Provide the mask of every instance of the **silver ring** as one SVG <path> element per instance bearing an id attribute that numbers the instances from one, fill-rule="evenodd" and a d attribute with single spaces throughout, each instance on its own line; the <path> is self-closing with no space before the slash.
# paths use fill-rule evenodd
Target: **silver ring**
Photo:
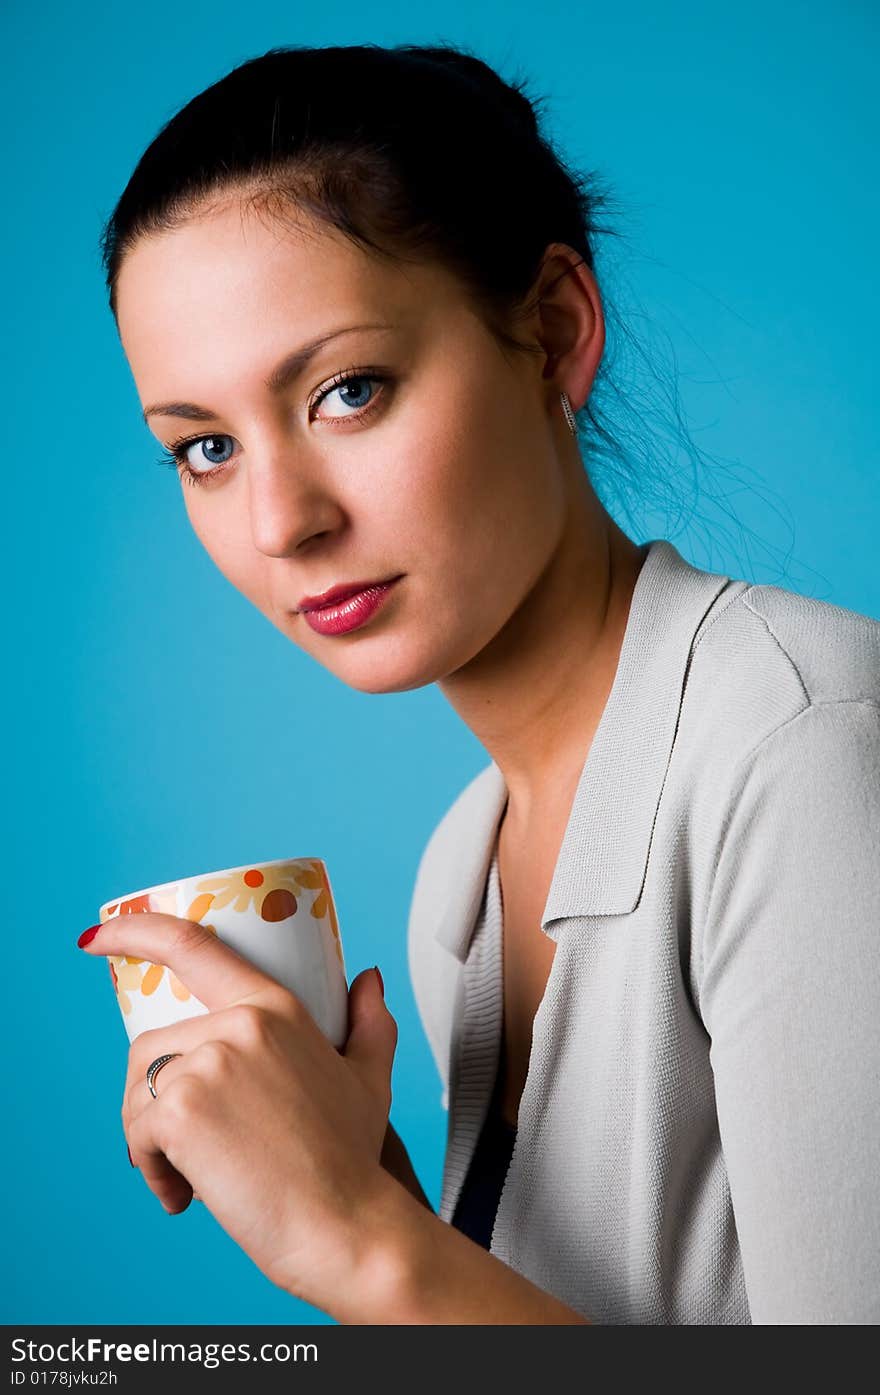
<path id="1" fill-rule="evenodd" d="M 566 421 L 572 434 L 577 436 L 577 424 L 570 400 L 564 391 L 560 395 L 562 406 Z"/>
<path id="2" fill-rule="evenodd" d="M 183 1054 L 176 1052 L 157 1057 L 149 1067 L 146 1075 L 146 1079 L 150 1092 L 154 1099 L 158 1097 L 155 1089 L 153 1085 L 153 1081 L 156 1075 L 161 1069 L 165 1065 L 174 1058 Z"/>

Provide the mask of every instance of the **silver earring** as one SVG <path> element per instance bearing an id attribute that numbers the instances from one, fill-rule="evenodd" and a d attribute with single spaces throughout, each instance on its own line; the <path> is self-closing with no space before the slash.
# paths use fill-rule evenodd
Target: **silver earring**
<path id="1" fill-rule="evenodd" d="M 577 426 L 574 414 L 570 400 L 564 390 L 560 395 L 564 414 L 571 433 L 575 436 L 577 435 Z"/>

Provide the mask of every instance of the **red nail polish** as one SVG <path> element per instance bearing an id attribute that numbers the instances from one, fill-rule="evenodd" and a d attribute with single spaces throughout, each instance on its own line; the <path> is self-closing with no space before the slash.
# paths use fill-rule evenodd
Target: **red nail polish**
<path id="1" fill-rule="evenodd" d="M 382 993 L 383 999 L 384 1001 L 384 984 L 382 976 L 378 966 L 374 966 L 374 970 L 378 978 L 380 986 L 380 990 Z"/>
<path id="2" fill-rule="evenodd" d="M 79 937 L 77 941 L 77 945 L 82 948 L 92 940 L 102 926 L 96 925 L 85 930 Z"/>

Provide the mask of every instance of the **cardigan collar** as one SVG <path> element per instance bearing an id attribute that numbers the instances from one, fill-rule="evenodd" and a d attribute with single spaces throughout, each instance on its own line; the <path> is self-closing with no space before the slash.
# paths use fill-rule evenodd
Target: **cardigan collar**
<path id="1" fill-rule="evenodd" d="M 554 939 L 553 922 L 569 917 L 629 914 L 638 904 L 644 883 L 653 828 L 677 728 L 689 660 L 702 619 L 731 578 L 694 567 L 665 539 L 650 541 L 636 581 L 614 681 L 581 772 L 542 917 L 541 928 Z M 466 960 L 508 792 L 500 769 L 493 760 L 463 792 L 450 864 L 455 869 L 435 931 L 436 940 L 462 962 Z"/>

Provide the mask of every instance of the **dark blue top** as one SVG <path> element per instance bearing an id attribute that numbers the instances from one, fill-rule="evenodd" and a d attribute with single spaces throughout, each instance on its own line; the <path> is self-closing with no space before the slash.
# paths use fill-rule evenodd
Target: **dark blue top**
<path id="1" fill-rule="evenodd" d="M 451 1224 L 484 1248 L 489 1249 L 497 1209 L 516 1137 L 517 1130 L 505 1120 L 500 1110 L 499 1082 L 497 1078 L 483 1126 L 460 1194 L 456 1204 Z"/>

